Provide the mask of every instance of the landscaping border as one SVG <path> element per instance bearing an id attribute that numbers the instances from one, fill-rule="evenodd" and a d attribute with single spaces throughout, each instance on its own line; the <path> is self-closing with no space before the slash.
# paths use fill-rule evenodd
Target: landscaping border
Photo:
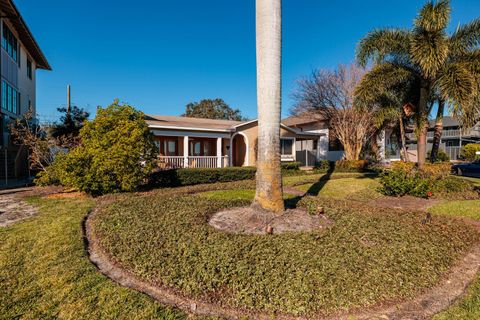
<path id="1" fill-rule="evenodd" d="M 124 269 L 103 251 L 93 230 L 92 217 L 99 212 L 96 207 L 86 218 L 84 231 L 87 243 L 89 258 L 101 273 L 120 285 L 133 289 L 146 294 L 162 304 L 177 308 L 191 315 L 219 317 L 229 319 L 243 319 L 247 317 L 254 319 L 269 320 L 273 317 L 277 319 L 291 320 L 316 319 L 330 320 L 339 319 L 356 319 L 361 320 L 372 319 L 427 319 L 444 310 L 457 300 L 465 295 L 468 287 L 475 279 L 480 267 L 480 243 L 475 246 L 454 265 L 439 284 L 413 299 L 398 303 L 392 302 L 369 308 L 365 311 L 359 309 L 349 313 L 343 313 L 328 317 L 318 316 L 301 317 L 282 314 L 272 314 L 232 308 L 210 303 L 195 300 L 187 297 L 173 289 L 153 285 L 143 280 Z"/>

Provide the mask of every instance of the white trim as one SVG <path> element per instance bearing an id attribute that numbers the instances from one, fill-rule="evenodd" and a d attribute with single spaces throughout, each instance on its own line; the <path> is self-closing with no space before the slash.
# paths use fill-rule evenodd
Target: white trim
<path id="1" fill-rule="evenodd" d="M 226 132 L 230 133 L 234 131 L 231 129 L 216 129 L 204 128 L 190 127 L 170 126 L 152 125 L 148 125 L 149 128 L 154 129 L 162 129 L 181 130 L 201 131 L 218 132 Z"/>
<path id="2" fill-rule="evenodd" d="M 233 141 L 235 136 L 237 135 L 241 135 L 245 138 L 244 139 L 246 146 L 246 151 L 245 158 L 246 158 L 243 166 L 249 166 L 249 141 L 247 136 L 242 132 L 237 132 L 233 134 L 231 138 L 230 151 L 230 157 L 232 162 L 231 163 L 233 167 Z"/>
<path id="3" fill-rule="evenodd" d="M 292 147 L 292 154 L 288 155 L 289 154 L 282 155 L 282 150 L 280 149 L 281 158 L 282 157 L 285 159 L 291 159 L 287 157 L 291 157 L 294 161 L 296 158 L 296 138 L 294 137 L 280 137 L 280 140 L 293 140 Z"/>
<path id="4" fill-rule="evenodd" d="M 157 130 L 151 130 L 152 133 L 156 136 L 167 136 L 180 137 L 187 136 L 191 137 L 208 138 L 228 138 L 230 137 L 230 133 L 220 133 L 206 132 L 202 133 L 202 132 L 181 131 Z"/>
<path id="5" fill-rule="evenodd" d="M 251 124 L 258 121 L 258 119 L 253 119 L 255 120 L 252 120 L 238 124 L 234 126 L 231 127 L 234 128 L 235 128 L 235 129 L 242 126 L 246 125 Z"/>

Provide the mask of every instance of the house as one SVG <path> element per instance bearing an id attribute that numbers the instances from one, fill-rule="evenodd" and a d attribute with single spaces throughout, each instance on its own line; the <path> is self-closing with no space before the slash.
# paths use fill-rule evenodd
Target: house
<path id="1" fill-rule="evenodd" d="M 462 132 L 460 124 L 454 117 L 447 116 L 443 118 L 443 130 L 441 139 L 440 148 L 445 151 L 451 160 L 459 160 L 461 147 L 467 144 L 474 143 L 480 143 L 480 121 L 473 127 Z M 407 138 L 407 145 L 408 149 L 413 151 L 416 153 L 417 146 L 416 141 L 416 136 L 411 128 L 406 134 Z M 427 137 L 427 150 L 431 150 L 433 142 L 434 135 L 435 121 L 430 121 Z"/>
<path id="2" fill-rule="evenodd" d="M 316 134 L 321 136 L 314 144 L 314 141 L 304 141 L 300 140 L 296 142 L 297 157 L 297 161 L 307 164 L 321 160 L 336 161 L 342 159 L 344 155 L 343 148 L 341 144 L 330 132 L 328 119 L 324 118 L 316 118 L 307 114 L 303 114 L 298 116 L 292 116 L 282 120 L 282 123 L 296 130 L 305 134 Z"/>
<path id="3" fill-rule="evenodd" d="M 12 0 L 0 0 L 0 34 L 1 38 L 0 71 L 1 75 L 0 106 L 0 146 L 2 153 L 0 164 L 0 178 L 5 178 L 5 172 L 2 168 L 10 168 L 8 176 L 15 177 L 21 174 L 21 167 L 25 168 L 26 152 L 25 148 L 12 145 L 8 128 L 10 123 L 21 116 L 31 108 L 35 111 L 36 105 L 36 69 L 52 70 L 50 65 L 21 15 Z"/>
<path id="4" fill-rule="evenodd" d="M 209 168 L 233 166 L 255 166 L 257 155 L 258 131 L 258 120 L 244 121 L 216 120 L 209 119 L 169 116 L 146 115 L 146 121 L 152 133 L 159 150 L 159 158 L 161 165 L 167 168 Z M 318 145 L 318 140 L 323 137 L 324 133 L 308 132 L 302 132 L 282 123 L 281 128 L 281 161 L 286 162 L 297 161 L 297 144 L 303 142 Z"/>

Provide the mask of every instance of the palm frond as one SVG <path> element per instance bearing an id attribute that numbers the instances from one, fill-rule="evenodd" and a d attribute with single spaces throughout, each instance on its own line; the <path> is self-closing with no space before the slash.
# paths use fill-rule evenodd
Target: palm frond
<path id="1" fill-rule="evenodd" d="M 459 54 L 467 52 L 469 50 L 476 49 L 480 44 L 480 17 L 466 24 L 461 26 L 454 32 L 450 38 L 450 50 L 455 54 Z"/>
<path id="2" fill-rule="evenodd" d="M 391 63 L 387 62 L 382 64 L 375 65 L 363 78 L 357 86 L 355 90 L 355 105 L 362 107 L 371 108 L 378 100 L 380 96 L 398 86 L 403 86 L 408 87 L 408 83 L 414 81 L 417 76 L 412 70 L 401 65 Z"/>
<path id="3" fill-rule="evenodd" d="M 367 34 L 358 44 L 356 52 L 356 59 L 359 64 L 364 67 L 372 60 L 378 63 L 384 60 L 388 56 L 394 56 L 401 55 L 408 56 L 409 52 L 409 47 L 411 36 L 410 32 L 408 30 L 398 29 L 378 29 Z"/>
<path id="4" fill-rule="evenodd" d="M 423 7 L 415 20 L 415 26 L 428 32 L 436 32 L 444 30 L 447 26 L 449 22 L 450 18 L 451 9 L 449 0 L 441 0 L 436 2 L 432 1 L 427 2 Z"/>
<path id="5" fill-rule="evenodd" d="M 449 54 L 449 47 L 447 38 L 445 32 L 427 32 L 423 30 L 416 29 L 412 42 L 410 51 L 412 60 L 419 65 L 425 78 L 433 78 L 447 59 Z"/>
<path id="6" fill-rule="evenodd" d="M 466 64 L 458 62 L 458 63 L 447 64 L 440 72 L 435 85 L 439 88 L 440 95 L 443 100 L 448 101 L 453 105 L 461 106 L 463 108 L 468 109 L 474 101 L 475 98 L 478 92 L 478 84 L 475 75 L 471 72 Z"/>

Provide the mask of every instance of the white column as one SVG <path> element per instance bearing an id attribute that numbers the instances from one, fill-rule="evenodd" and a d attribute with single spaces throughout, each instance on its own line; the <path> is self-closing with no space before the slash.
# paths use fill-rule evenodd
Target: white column
<path id="1" fill-rule="evenodd" d="M 184 164 L 184 168 L 188 168 L 188 164 L 189 146 L 189 138 L 188 136 L 184 136 L 183 148 Z"/>
<path id="2" fill-rule="evenodd" d="M 216 148 L 217 158 L 217 167 L 220 168 L 222 167 L 222 138 L 218 137 L 220 138 L 217 138 L 217 144 Z"/>

